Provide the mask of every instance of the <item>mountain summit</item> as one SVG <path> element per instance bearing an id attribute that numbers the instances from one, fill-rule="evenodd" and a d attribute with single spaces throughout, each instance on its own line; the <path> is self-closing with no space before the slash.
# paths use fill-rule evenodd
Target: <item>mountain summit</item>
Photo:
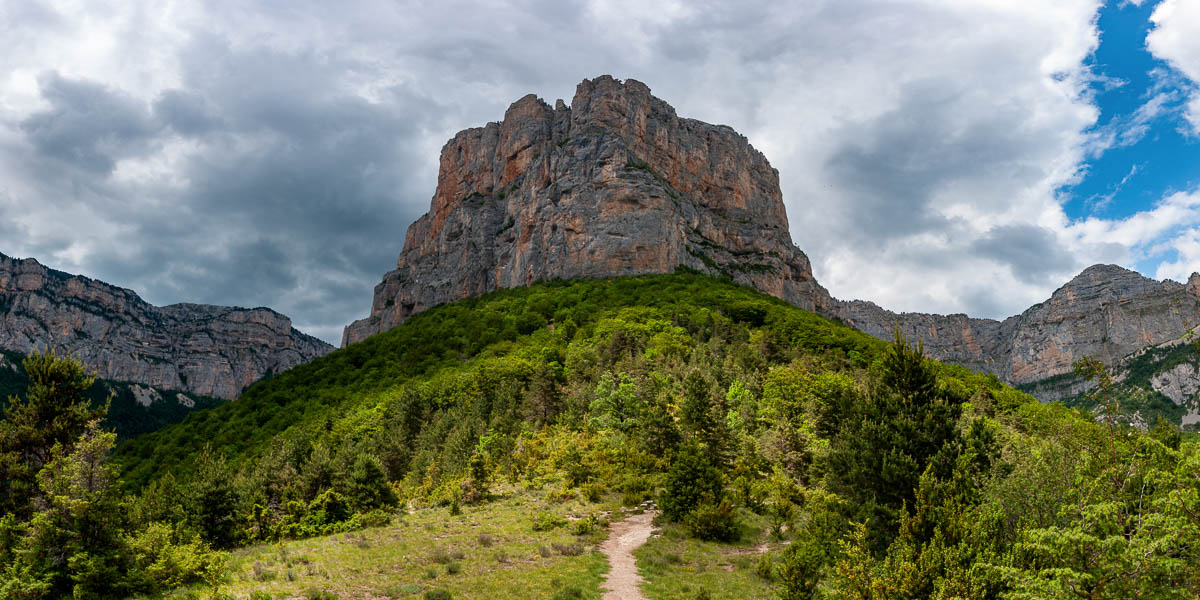
<path id="1" fill-rule="evenodd" d="M 602 277 L 671 272 L 681 266 L 705 273 L 724 275 L 804 308 L 830 315 L 836 311 L 836 301 L 814 280 L 808 258 L 792 243 L 776 170 L 744 137 L 728 127 L 682 118 L 643 83 L 603 76 L 580 83 L 569 108 L 560 99 L 553 108 L 532 94 L 512 103 L 501 122 L 461 131 L 442 148 L 437 188 L 429 212 L 410 226 L 396 267 L 376 286 L 370 316 L 345 328 L 343 346 L 396 326 L 415 313 L 445 303 L 498 289 L 558 278 Z"/>
<path id="2" fill-rule="evenodd" d="M 892 313 L 866 301 L 843 302 L 840 317 L 849 324 L 876 337 L 887 337 L 896 326 L 910 339 L 920 339 L 932 358 L 993 372 L 1008 383 L 1024 384 L 1071 371 L 1074 362 L 1088 355 L 1110 365 L 1143 348 L 1179 340 L 1183 334 L 1200 324 L 1200 275 L 1194 274 L 1186 285 L 1170 280 L 1156 281 L 1116 265 L 1092 265 L 1054 292 L 1049 299 L 1003 321 L 972 318 L 962 315 L 941 315 L 917 313 Z"/>

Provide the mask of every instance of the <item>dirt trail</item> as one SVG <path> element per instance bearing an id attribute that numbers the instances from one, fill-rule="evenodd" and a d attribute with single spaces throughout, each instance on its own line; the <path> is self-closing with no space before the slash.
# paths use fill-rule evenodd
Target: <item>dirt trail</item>
<path id="1" fill-rule="evenodd" d="M 611 567 L 603 587 L 606 591 L 602 600 L 647 600 L 638 587 L 642 580 L 638 573 L 633 552 L 648 540 L 653 529 L 651 522 L 655 513 L 645 512 L 640 514 L 636 514 L 611 525 L 609 538 L 599 548 L 608 557 Z"/>

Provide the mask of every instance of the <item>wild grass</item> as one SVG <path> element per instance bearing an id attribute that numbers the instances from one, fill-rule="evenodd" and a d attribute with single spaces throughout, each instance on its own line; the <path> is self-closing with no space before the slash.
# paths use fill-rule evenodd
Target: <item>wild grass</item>
<path id="1" fill-rule="evenodd" d="M 499 600 L 560 597 L 599 600 L 603 575 L 608 569 L 607 559 L 595 548 L 601 537 L 591 533 L 579 537 L 568 526 L 535 531 L 529 515 L 551 513 L 560 520 L 579 520 L 597 510 L 596 505 L 580 500 L 548 504 L 538 492 L 520 492 L 481 506 L 463 506 L 459 515 L 453 517 L 447 507 L 418 509 L 395 520 L 392 525 L 344 534 L 249 547 L 232 552 L 221 592 L 232 598 L 302 599 L 311 597 L 347 599 L 438 598 Z M 195 586 L 179 589 L 161 598 L 209 598 L 212 588 Z"/>
<path id="2" fill-rule="evenodd" d="M 785 544 L 769 539 L 769 523 L 766 518 L 743 510 L 738 515 L 743 530 L 740 542 L 732 544 L 702 541 L 689 536 L 685 527 L 658 519 L 661 529 L 647 543 L 635 552 L 640 574 L 645 581 L 642 586 L 643 593 L 652 600 L 692 600 L 698 598 L 710 598 L 714 600 L 772 600 L 778 597 L 773 583 L 757 574 L 756 567 L 762 554 L 780 548 Z"/>

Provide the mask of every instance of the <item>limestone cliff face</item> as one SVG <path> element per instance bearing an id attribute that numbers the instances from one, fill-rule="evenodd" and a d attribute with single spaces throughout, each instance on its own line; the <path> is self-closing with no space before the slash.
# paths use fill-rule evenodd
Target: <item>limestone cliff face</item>
<path id="1" fill-rule="evenodd" d="M 1189 363 L 1181 363 L 1155 374 L 1151 379 L 1151 385 L 1152 389 L 1164 395 L 1177 405 L 1184 406 L 1187 410 L 1181 421 L 1182 426 L 1193 426 L 1200 425 L 1200 403 L 1197 396 L 1200 391 L 1200 375 L 1194 365 Z"/>
<path id="2" fill-rule="evenodd" d="M 813 277 L 807 256 L 792 244 L 776 171 L 759 152 L 731 128 L 678 117 L 672 107 L 656 97 L 641 82 L 601 77 L 580 83 L 570 107 L 559 101 L 554 108 L 530 94 L 510 106 L 501 122 L 460 132 L 442 148 L 438 181 L 430 211 L 410 226 L 396 268 L 376 288 L 370 316 L 345 328 L 343 346 L 396 326 L 413 314 L 440 304 L 500 289 L 556 278 L 602 277 L 671 272 L 681 265 L 712 274 L 724 274 L 796 305 L 832 315 L 837 305 Z"/>
<path id="3" fill-rule="evenodd" d="M 1116 265 L 1095 265 L 1085 270 L 1053 294 L 1050 299 L 1004 321 L 970 318 L 963 315 L 895 314 L 865 302 L 842 302 L 840 317 L 848 323 L 877 337 L 888 338 L 897 324 L 908 337 L 921 340 L 931 357 L 982 371 L 992 371 L 1008 383 L 1021 384 L 1072 371 L 1072 364 L 1084 356 L 1091 356 L 1111 365 L 1142 348 L 1177 340 L 1187 330 L 1200 324 L 1200 275 L 1193 275 L 1187 285 L 1168 280 L 1158 282 Z"/>
<path id="4" fill-rule="evenodd" d="M 33 259 L 14 259 L 0 254 L 0 349 L 24 353 L 47 347 L 76 356 L 105 379 L 136 382 L 156 387 L 227 399 L 235 398 L 244 388 L 267 374 L 277 373 L 330 352 L 333 347 L 294 329 L 287 317 L 266 308 L 247 309 L 182 303 L 159 308 L 145 302 L 132 291 L 83 277 L 48 269 Z"/>
<path id="5" fill-rule="evenodd" d="M 993 372 L 1002 376 L 1008 362 L 1007 333 L 1012 328 L 996 320 L 972 318 L 962 314 L 943 315 L 919 313 L 894 313 L 868 301 L 857 300 L 841 302 L 838 316 L 849 325 L 880 339 L 891 340 L 897 327 L 906 339 L 921 342 L 927 354 L 939 360 L 959 364 L 980 372 Z"/>

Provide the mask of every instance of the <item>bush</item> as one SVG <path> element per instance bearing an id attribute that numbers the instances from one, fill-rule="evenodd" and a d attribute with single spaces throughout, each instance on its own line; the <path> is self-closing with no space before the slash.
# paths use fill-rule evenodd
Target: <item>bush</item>
<path id="1" fill-rule="evenodd" d="M 427 590 L 424 595 L 425 600 L 451 600 L 452 598 L 451 593 L 443 589 Z"/>
<path id="2" fill-rule="evenodd" d="M 631 507 L 638 506 L 643 502 L 652 498 L 653 484 L 645 476 L 634 476 L 630 475 L 622 482 L 621 489 L 622 493 L 621 505 Z"/>
<path id="3" fill-rule="evenodd" d="M 381 463 L 378 458 L 372 455 L 366 454 L 359 457 L 352 468 L 346 488 L 345 495 L 353 508 L 361 513 L 375 509 L 396 507 L 398 500 L 389 483 Z"/>
<path id="4" fill-rule="evenodd" d="M 703 503 L 685 517 L 684 522 L 690 534 L 702 540 L 728 542 L 736 541 L 740 537 L 740 533 L 733 505 L 727 500 L 719 503 Z"/>
<path id="5" fill-rule="evenodd" d="M 764 553 L 760 555 L 755 567 L 755 573 L 760 577 L 767 580 L 774 579 L 776 567 L 774 556 L 770 553 Z"/>
<path id="6" fill-rule="evenodd" d="M 339 532 L 338 525 L 347 520 L 351 515 L 351 509 L 345 497 L 332 490 L 326 490 L 319 495 L 309 504 L 307 512 L 301 524 L 301 533 L 307 536 L 324 535 Z"/>
<path id="7" fill-rule="evenodd" d="M 211 550 L 204 542 L 196 541 L 185 544 L 172 543 L 172 530 L 167 524 L 155 523 L 138 533 L 127 538 L 128 549 L 132 564 L 129 574 L 130 586 L 136 590 L 151 591 L 172 588 L 187 584 L 202 582 L 207 572 L 220 570 L 224 565 L 224 555 Z"/>
<path id="8" fill-rule="evenodd" d="M 382 527 L 389 525 L 393 522 L 394 514 L 379 509 L 369 511 L 365 513 L 356 514 L 349 520 L 356 526 L 351 529 Z"/>
<path id="9" fill-rule="evenodd" d="M 579 488 L 584 498 L 593 503 L 599 502 L 601 500 L 605 487 L 601 484 L 597 482 L 582 483 Z"/>
<path id="10" fill-rule="evenodd" d="M 723 483 L 721 473 L 696 445 L 682 450 L 674 459 L 667 475 L 665 490 L 661 494 L 659 505 L 667 518 L 677 522 L 681 520 L 703 502 L 718 504 L 723 498 Z"/>
<path id="11" fill-rule="evenodd" d="M 578 536 L 583 536 L 591 534 L 599 530 L 606 525 L 594 514 L 590 514 L 573 522 L 571 529 L 572 533 Z"/>
<path id="12" fill-rule="evenodd" d="M 542 512 L 535 516 L 532 521 L 532 531 L 549 531 L 568 524 L 566 520 L 549 512 Z"/>
<path id="13" fill-rule="evenodd" d="M 826 564 L 830 559 L 828 550 L 822 546 L 820 541 L 808 536 L 801 536 L 786 548 L 775 565 L 775 572 L 781 583 L 780 595 L 783 600 L 810 600 L 816 596 L 817 587 L 823 576 Z"/>

